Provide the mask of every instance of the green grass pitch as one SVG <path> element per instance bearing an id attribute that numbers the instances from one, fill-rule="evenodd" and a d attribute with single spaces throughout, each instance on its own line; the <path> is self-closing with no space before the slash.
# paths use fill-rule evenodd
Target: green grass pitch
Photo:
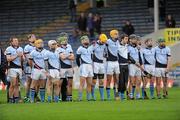
<path id="1" fill-rule="evenodd" d="M 149 100 L 138 100 L 110 101 L 103 101 L 103 102 L 99 100 L 99 94 L 97 89 L 96 92 L 98 99 L 97 101 L 90 101 L 88 102 L 84 99 L 82 102 L 72 102 L 50 103 L 36 103 L 32 104 L 28 103 L 13 104 L 9 104 L 5 103 L 6 99 L 6 95 L 5 92 L 0 91 L 0 120 L 180 120 L 180 88 L 173 88 L 169 89 L 169 98 L 167 99 L 163 99 L 157 100 L 159 99 Z M 77 92 L 75 89 L 74 92 L 75 100 L 77 97 Z M 85 99 L 85 93 L 84 94 L 83 93 Z"/>

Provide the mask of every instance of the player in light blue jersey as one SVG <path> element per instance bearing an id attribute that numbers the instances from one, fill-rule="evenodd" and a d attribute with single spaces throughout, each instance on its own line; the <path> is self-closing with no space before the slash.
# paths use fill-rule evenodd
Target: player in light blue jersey
<path id="1" fill-rule="evenodd" d="M 66 101 L 72 101 L 72 88 L 73 78 L 74 72 L 73 67 L 74 55 L 72 48 L 70 44 L 68 44 L 68 37 L 67 33 L 61 33 L 58 37 L 57 39 L 60 45 L 57 49 L 57 51 L 60 57 L 60 61 L 61 67 L 60 72 L 61 80 L 63 81 L 67 80 L 67 94 Z"/>
<path id="2" fill-rule="evenodd" d="M 154 99 L 154 90 L 155 74 L 155 49 L 153 47 L 152 40 L 153 39 L 149 38 L 145 40 L 145 47 L 142 52 L 143 56 L 144 68 L 144 70 L 148 72 L 151 76 L 145 76 L 143 83 L 142 90 L 142 96 L 145 100 L 146 99 L 148 98 L 146 94 L 146 89 L 145 91 L 147 83 L 150 82 L 150 98 L 153 99 Z M 143 92 L 144 90 L 144 94 Z"/>
<path id="3" fill-rule="evenodd" d="M 19 46 L 18 38 L 14 37 L 13 37 L 11 38 L 10 39 L 10 46 L 5 50 L 5 54 L 7 58 L 8 64 L 8 69 L 7 76 L 8 76 L 10 81 L 8 82 L 10 82 L 9 93 L 8 92 L 9 96 L 9 102 L 12 103 L 18 103 L 20 98 L 19 85 L 19 81 L 22 77 L 23 59 L 24 61 L 23 50 L 24 49 Z"/>
<path id="4" fill-rule="evenodd" d="M 60 66 L 59 55 L 57 51 L 56 53 L 57 46 L 57 42 L 55 40 L 51 40 L 49 41 L 48 42 L 49 49 L 46 53 L 46 54 L 48 61 L 48 70 L 49 74 L 47 84 L 47 90 L 48 98 L 48 102 L 52 102 L 52 96 L 54 100 L 54 102 L 58 102 L 59 101 L 59 97 L 62 81 L 60 81 Z"/>
<path id="5" fill-rule="evenodd" d="M 130 84 L 129 88 L 130 86 L 130 94 L 129 94 L 131 99 L 134 99 L 134 94 L 136 89 L 136 99 L 140 99 L 140 93 L 141 77 L 141 71 L 142 73 L 141 69 L 143 69 L 142 65 L 143 63 L 142 58 L 142 54 L 141 49 L 138 49 L 137 44 L 137 39 L 136 35 L 131 35 L 129 36 L 131 43 L 128 47 L 129 60 L 132 62 L 129 64 L 129 72 Z"/>
<path id="6" fill-rule="evenodd" d="M 160 100 L 161 96 L 161 85 L 160 87 L 161 83 L 161 78 L 163 82 L 163 97 L 166 98 L 167 98 L 168 93 L 167 90 L 167 83 L 168 73 L 170 68 L 171 52 L 170 48 L 165 45 L 165 41 L 164 38 L 159 38 L 158 41 L 159 45 L 155 48 L 155 58 L 156 62 L 155 64 L 156 80 L 157 96 Z"/>
<path id="7" fill-rule="evenodd" d="M 31 52 L 30 54 L 29 61 L 29 65 L 31 66 L 32 70 L 31 76 L 32 80 L 31 87 L 31 102 L 33 103 L 35 102 L 34 97 L 35 99 L 35 91 L 39 91 L 37 90 L 35 89 L 38 89 L 38 85 L 39 85 L 39 89 L 40 93 L 41 102 L 44 102 L 45 100 L 45 87 L 46 79 L 48 75 L 47 62 L 47 58 L 46 53 L 48 51 L 43 48 L 44 44 L 43 46 L 43 40 L 39 39 L 37 40 L 36 40 L 34 44 L 35 44 L 36 49 Z"/>
<path id="8" fill-rule="evenodd" d="M 88 36 L 83 36 L 80 38 L 82 45 L 83 46 L 80 46 L 77 50 L 76 54 L 77 54 L 76 60 L 77 64 L 80 68 L 80 80 L 79 91 L 78 95 L 79 93 L 78 100 L 80 101 L 82 100 L 82 96 L 83 88 L 86 80 L 87 87 L 86 88 L 87 95 L 86 93 L 87 97 L 86 95 L 88 101 L 90 100 L 91 90 L 92 81 L 93 73 L 93 68 L 92 64 L 93 64 L 92 56 L 93 52 L 92 47 L 89 46 L 89 40 Z"/>
<path id="9" fill-rule="evenodd" d="M 33 34 L 31 34 L 27 36 L 29 42 L 24 48 L 24 54 L 26 59 L 25 60 L 26 64 L 25 68 L 26 82 L 25 91 L 26 95 L 24 99 L 25 102 L 28 102 L 30 99 L 29 100 L 30 96 L 30 87 L 32 79 L 31 78 L 31 67 L 30 67 L 28 62 L 29 60 L 29 56 L 31 52 L 35 49 L 34 43 L 36 39 L 36 36 Z"/>
<path id="10" fill-rule="evenodd" d="M 119 42 L 118 40 L 119 36 L 119 32 L 116 30 L 111 30 L 110 33 L 111 39 L 108 39 L 106 44 L 107 48 L 107 64 L 106 68 L 107 80 L 106 86 L 107 98 L 108 100 L 112 99 L 110 97 L 110 85 L 113 78 L 114 84 L 114 98 L 117 99 L 115 98 L 119 99 L 118 90 L 117 91 L 118 86 L 117 82 L 118 82 L 120 70 L 119 71 L 118 55 Z"/>
<path id="11" fill-rule="evenodd" d="M 104 61 L 106 53 L 106 46 L 105 44 L 107 40 L 107 36 L 104 34 L 100 34 L 99 37 L 99 39 L 95 44 L 91 45 L 93 49 L 93 67 L 94 75 L 92 83 L 91 95 L 92 95 L 93 100 L 96 100 L 95 91 L 95 87 L 97 79 L 99 80 L 99 89 L 100 95 L 102 102 L 104 99 L 104 82 L 105 70 L 105 66 Z"/>

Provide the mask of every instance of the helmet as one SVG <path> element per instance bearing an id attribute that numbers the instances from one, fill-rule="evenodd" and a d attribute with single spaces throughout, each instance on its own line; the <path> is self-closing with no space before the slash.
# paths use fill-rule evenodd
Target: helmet
<path id="1" fill-rule="evenodd" d="M 49 40 L 48 42 L 48 46 L 51 47 L 52 45 L 58 43 L 54 40 Z"/>
<path id="2" fill-rule="evenodd" d="M 159 37 L 158 40 L 159 43 L 164 42 L 165 42 L 165 39 L 163 37 Z"/>
<path id="3" fill-rule="evenodd" d="M 80 40 L 82 44 L 85 42 L 89 42 L 89 37 L 85 35 L 81 37 Z"/>
<path id="4" fill-rule="evenodd" d="M 100 42 L 102 43 L 106 43 L 108 38 L 107 37 L 105 34 L 100 34 L 99 39 Z"/>
<path id="5" fill-rule="evenodd" d="M 113 39 L 117 33 L 118 34 L 119 34 L 118 30 L 114 30 L 116 29 L 110 31 L 110 35 Z"/>
<path id="6" fill-rule="evenodd" d="M 64 37 L 69 37 L 68 33 L 64 32 L 62 32 L 58 35 Z"/>
<path id="7" fill-rule="evenodd" d="M 61 44 L 67 44 L 69 38 L 67 33 L 65 32 L 61 32 L 57 38 L 57 41 Z"/>
<path id="8" fill-rule="evenodd" d="M 37 47 L 38 48 L 43 47 L 43 40 L 41 39 L 37 39 L 34 44 L 36 48 Z"/>

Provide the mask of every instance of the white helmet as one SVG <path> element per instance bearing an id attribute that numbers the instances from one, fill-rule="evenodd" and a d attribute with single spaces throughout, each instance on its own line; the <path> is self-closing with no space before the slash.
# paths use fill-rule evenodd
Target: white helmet
<path id="1" fill-rule="evenodd" d="M 53 44 L 57 44 L 56 40 L 49 40 L 48 42 L 48 46 L 51 47 L 52 45 Z"/>

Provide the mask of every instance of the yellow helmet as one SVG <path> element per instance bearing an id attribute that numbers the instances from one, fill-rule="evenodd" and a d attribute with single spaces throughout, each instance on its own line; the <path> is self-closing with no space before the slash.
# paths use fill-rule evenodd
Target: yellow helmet
<path id="1" fill-rule="evenodd" d="M 100 42 L 102 43 L 106 43 L 108 38 L 107 37 L 105 34 L 100 34 L 99 39 Z"/>
<path id="2" fill-rule="evenodd" d="M 110 31 L 110 35 L 112 38 L 116 37 L 114 36 L 119 34 L 118 30 L 114 30 L 116 29 Z"/>
<path id="3" fill-rule="evenodd" d="M 40 48 L 38 47 L 43 47 L 43 40 L 41 39 L 37 39 L 34 43 L 35 47 Z"/>

